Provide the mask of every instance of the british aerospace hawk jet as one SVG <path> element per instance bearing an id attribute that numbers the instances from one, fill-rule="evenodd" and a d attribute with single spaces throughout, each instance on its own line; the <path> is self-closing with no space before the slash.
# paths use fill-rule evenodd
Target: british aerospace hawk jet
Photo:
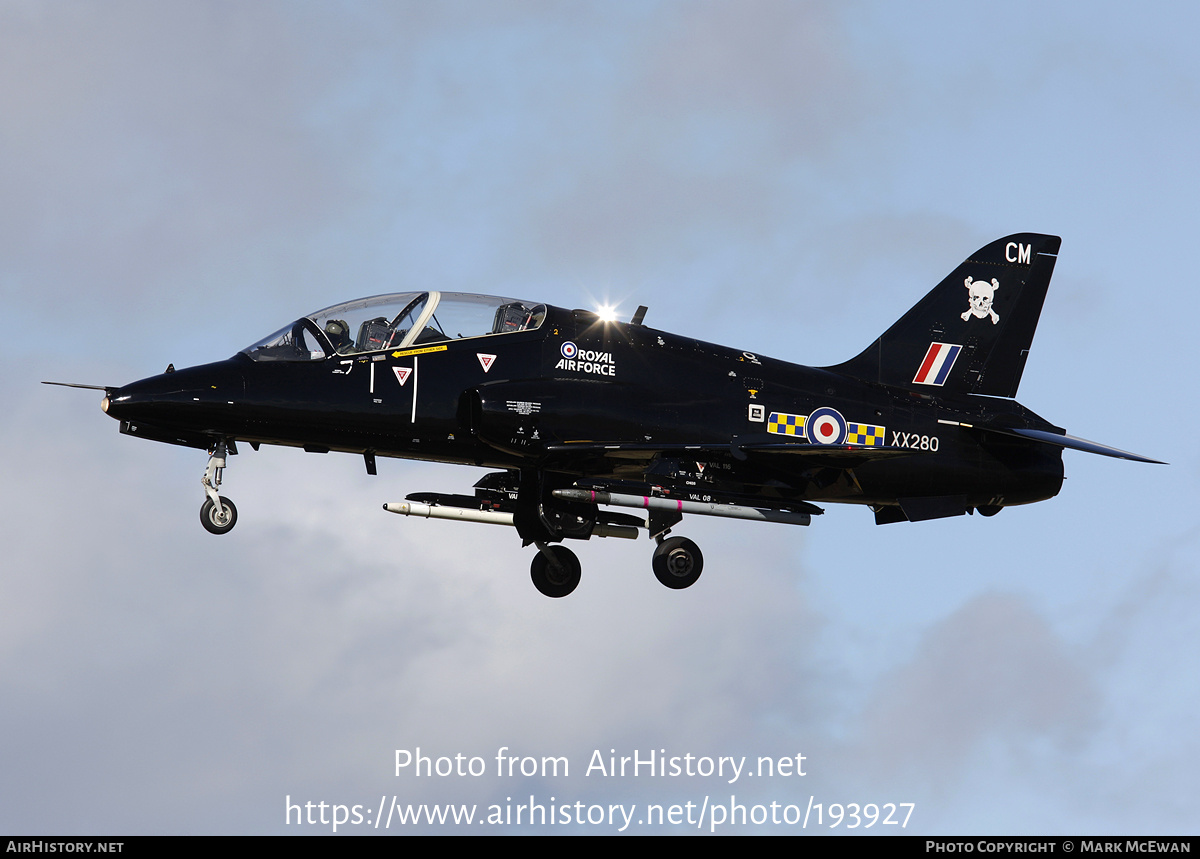
<path id="1" fill-rule="evenodd" d="M 491 468 L 468 495 L 421 492 L 383 507 L 394 514 L 511 526 L 526 546 L 533 544 L 532 581 L 545 596 L 565 597 L 580 581 L 580 562 L 562 542 L 600 537 L 637 538 L 643 531 L 656 540 L 651 567 L 664 586 L 681 590 L 698 581 L 703 555 L 693 541 L 671 534 L 686 513 L 807 526 L 825 502 L 862 505 L 880 525 L 970 514 L 995 515 L 1005 507 L 1051 499 L 1063 485 L 1063 448 L 1146 462 L 1153 460 L 1072 436 L 1014 401 L 1059 249 L 1059 237 L 1027 233 L 999 239 L 972 255 L 859 355 L 834 367 L 803 366 L 650 328 L 642 306 L 628 323 L 521 299 L 431 291 L 381 295 L 338 304 L 300 318 L 226 360 L 166 373 L 119 387 L 106 387 L 102 407 L 128 435 L 209 451 L 200 521 L 213 534 L 226 534 L 238 521 L 234 503 L 218 493 L 228 455 L 265 444 L 356 454 L 375 475 L 377 457 L 417 459 Z"/>

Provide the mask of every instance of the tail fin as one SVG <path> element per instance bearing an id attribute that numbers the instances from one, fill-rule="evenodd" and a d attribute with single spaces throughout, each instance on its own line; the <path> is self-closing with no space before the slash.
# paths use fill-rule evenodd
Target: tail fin
<path id="1" fill-rule="evenodd" d="M 996 240 L 969 257 L 860 355 L 845 363 L 827 369 L 873 382 L 931 392 L 937 387 L 944 391 L 1015 397 L 1060 246 L 1060 237 L 1023 233 Z"/>

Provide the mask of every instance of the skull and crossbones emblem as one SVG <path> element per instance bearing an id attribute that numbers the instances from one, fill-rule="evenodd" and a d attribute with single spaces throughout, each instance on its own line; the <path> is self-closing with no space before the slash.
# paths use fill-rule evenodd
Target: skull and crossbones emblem
<path id="1" fill-rule="evenodd" d="M 990 317 L 993 324 L 999 322 L 999 316 L 992 308 L 995 293 L 1000 285 L 997 279 L 991 279 L 990 285 L 982 280 L 974 280 L 969 275 L 965 280 L 965 285 L 968 290 L 969 309 L 960 315 L 963 321 L 967 321 L 970 317 L 983 318 Z"/>

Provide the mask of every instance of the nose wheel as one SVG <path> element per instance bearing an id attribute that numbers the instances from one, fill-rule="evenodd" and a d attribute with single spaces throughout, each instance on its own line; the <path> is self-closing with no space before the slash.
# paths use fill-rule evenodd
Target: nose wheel
<path id="1" fill-rule="evenodd" d="M 672 537 L 661 542 L 655 549 L 652 560 L 652 564 L 655 575 L 659 582 L 671 589 L 684 589 L 695 583 L 700 576 L 703 568 L 703 556 L 698 546 L 691 540 L 681 537 Z"/>
<path id="2" fill-rule="evenodd" d="M 200 517 L 203 527 L 212 534 L 225 534 L 233 528 L 237 520 L 237 510 L 232 501 L 222 496 L 218 496 L 219 506 L 210 499 L 206 499 L 201 508 Z"/>

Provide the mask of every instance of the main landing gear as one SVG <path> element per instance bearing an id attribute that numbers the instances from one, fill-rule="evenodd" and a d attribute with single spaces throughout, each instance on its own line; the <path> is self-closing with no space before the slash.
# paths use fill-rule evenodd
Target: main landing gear
<path id="1" fill-rule="evenodd" d="M 384 510 L 401 515 L 500 525 L 516 529 L 524 546 L 537 546 L 530 568 L 531 579 L 539 592 L 554 599 L 570 595 L 580 583 L 580 563 L 575 553 L 561 544 L 565 541 L 603 537 L 634 539 L 647 532 L 657 543 L 652 558 L 652 570 L 660 583 L 671 590 L 683 590 L 695 584 L 703 572 L 704 556 L 697 544 L 686 537 L 670 536 L 671 529 L 681 522 L 685 513 L 805 525 L 821 509 L 805 502 L 793 502 L 793 509 L 754 508 L 722 503 L 670 499 L 658 496 L 634 495 L 571 486 L 554 488 L 554 482 L 568 479 L 532 471 L 500 472 L 487 475 L 476 484 L 474 496 L 422 492 L 409 495 L 406 501 L 384 504 Z M 649 511 L 647 518 L 599 509 L 600 505 L 636 508 Z"/>
<path id="2" fill-rule="evenodd" d="M 652 564 L 655 575 L 660 583 L 671 589 L 684 589 L 695 583 L 700 576 L 703 568 L 703 556 L 698 546 L 691 540 L 681 537 L 673 537 L 660 541 L 653 554 Z"/>
<path id="3" fill-rule="evenodd" d="M 575 553 L 563 546 L 549 545 L 537 542 L 538 551 L 531 564 L 531 576 L 534 586 L 544 595 L 555 599 L 569 595 L 578 586 L 581 576 L 581 565 Z"/>
<path id="4" fill-rule="evenodd" d="M 200 511 L 200 519 L 204 528 L 212 534 L 224 534 L 232 530 L 237 520 L 237 511 L 235 505 L 227 498 L 218 494 L 226 462 L 227 444 L 223 438 L 216 443 L 212 451 L 202 481 L 206 497 Z"/>
<path id="5" fill-rule="evenodd" d="M 538 550 L 531 563 L 531 578 L 536 589 L 547 597 L 564 598 L 575 590 L 581 580 L 581 564 L 575 553 L 564 546 L 539 543 Z M 698 546 L 688 538 L 674 537 L 660 541 L 653 554 L 652 563 L 655 576 L 664 586 L 676 590 L 686 589 L 697 581 L 703 569 L 703 556 Z"/>

